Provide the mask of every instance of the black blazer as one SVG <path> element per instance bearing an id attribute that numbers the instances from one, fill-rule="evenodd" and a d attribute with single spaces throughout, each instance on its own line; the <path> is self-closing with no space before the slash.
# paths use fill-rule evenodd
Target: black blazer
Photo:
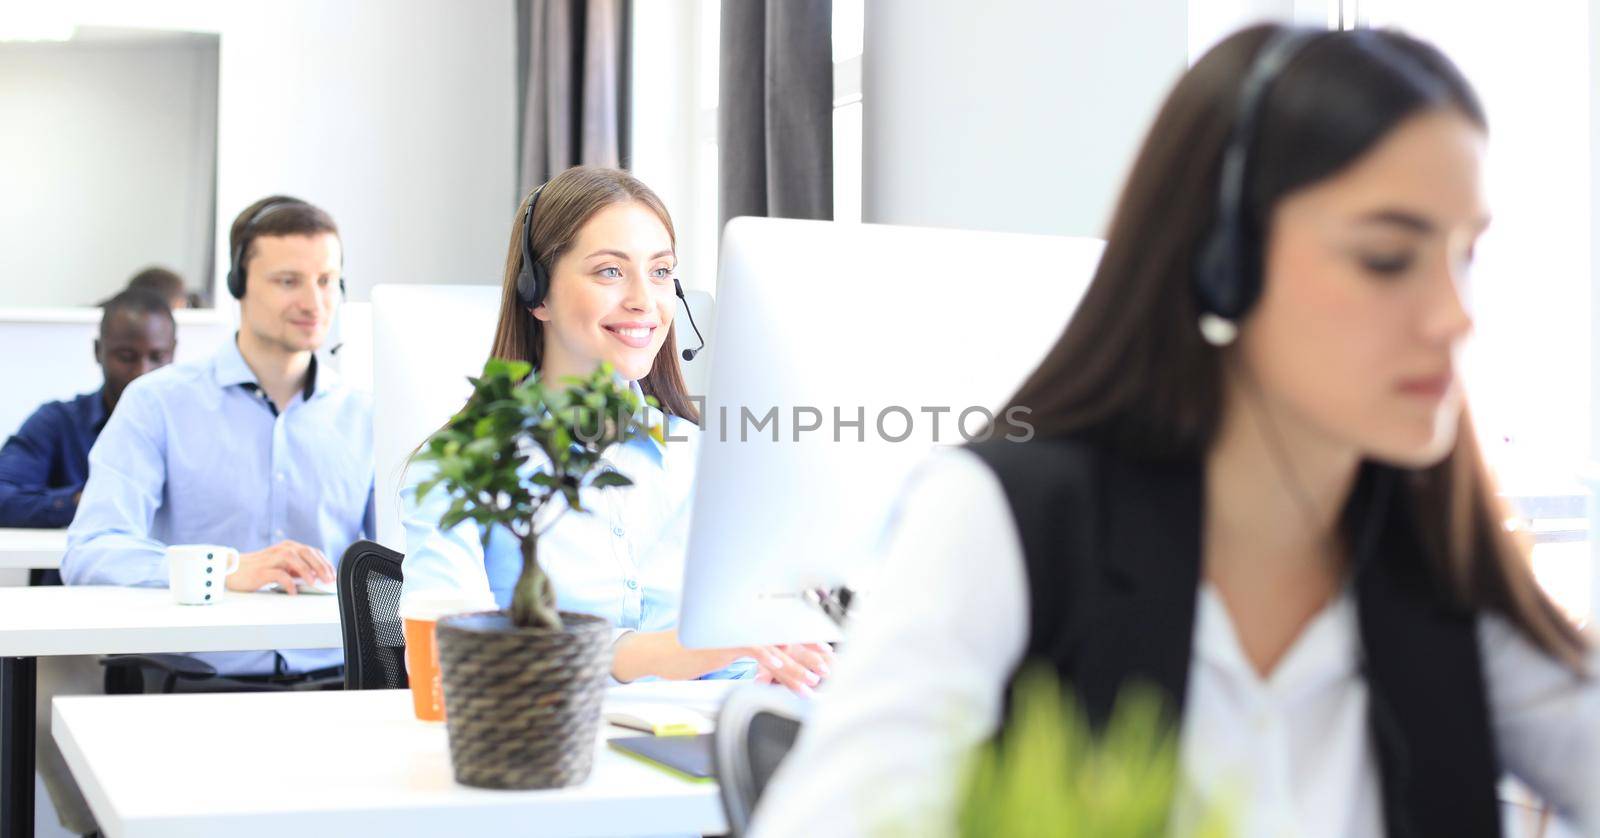
<path id="1" fill-rule="evenodd" d="M 1174 708 L 1184 707 L 1200 574 L 1203 470 L 1196 461 L 1154 462 L 1135 460 L 1077 440 L 1040 440 L 1018 443 L 997 440 L 968 447 L 997 475 L 1018 527 L 1029 581 L 1031 626 L 1025 661 L 1048 663 L 1077 695 L 1093 726 L 1104 725 L 1120 688 L 1130 680 L 1151 684 L 1165 692 Z M 1499 836 L 1498 774 L 1473 613 L 1453 603 L 1427 570 L 1402 493 L 1393 490 L 1401 475 L 1391 468 L 1364 466 L 1350 505 L 1355 556 L 1354 579 L 1364 671 L 1369 686 L 1370 726 L 1380 766 L 1385 825 L 1390 836 Z"/>

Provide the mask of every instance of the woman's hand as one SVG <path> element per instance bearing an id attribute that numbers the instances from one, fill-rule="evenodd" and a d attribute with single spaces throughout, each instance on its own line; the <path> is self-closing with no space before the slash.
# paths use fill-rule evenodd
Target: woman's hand
<path id="1" fill-rule="evenodd" d="M 801 696 L 810 697 L 814 688 L 829 676 L 833 662 L 832 648 L 826 644 L 811 643 L 761 647 L 749 650 L 759 666 L 756 682 L 781 684 Z"/>
<path id="2" fill-rule="evenodd" d="M 832 664 L 832 651 L 826 644 L 805 644 L 715 649 L 690 649 L 682 646 L 675 631 L 631 632 L 620 637 L 615 643 L 612 674 L 618 681 L 629 682 L 648 675 L 673 680 L 693 679 L 724 668 L 741 658 L 750 657 L 758 663 L 757 683 L 780 683 L 798 694 L 807 695 L 828 675 Z"/>

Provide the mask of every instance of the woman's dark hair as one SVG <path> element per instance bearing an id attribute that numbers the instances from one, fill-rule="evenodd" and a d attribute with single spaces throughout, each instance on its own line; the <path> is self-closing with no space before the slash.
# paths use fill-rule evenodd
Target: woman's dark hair
<path id="1" fill-rule="evenodd" d="M 1067 329 L 1001 415 L 1021 407 L 1033 433 L 1042 438 L 1074 436 L 1141 458 L 1200 458 L 1214 441 L 1223 412 L 1223 351 L 1204 342 L 1197 328 L 1200 309 L 1192 282 L 1197 255 L 1216 219 L 1222 155 L 1238 111 L 1241 84 L 1258 53 L 1284 27 L 1264 25 L 1240 31 L 1214 47 L 1184 75 L 1166 99 L 1138 155 L 1113 215 L 1099 267 Z M 1426 43 L 1392 31 L 1358 30 L 1320 33 L 1294 56 L 1260 100 L 1256 134 L 1250 144 L 1241 223 L 1258 244 L 1268 238 L 1271 209 L 1288 194 L 1345 170 L 1411 115 L 1449 108 L 1486 132 L 1485 114 L 1469 83 L 1447 57 Z M 1437 466 L 1406 472 L 1406 487 L 1430 568 L 1462 605 L 1502 612 L 1545 652 L 1579 668 L 1587 645 L 1534 581 L 1525 549 L 1502 526 L 1508 515 L 1496 495 L 1467 414 L 1463 412 L 1454 448 Z"/>
<path id="2" fill-rule="evenodd" d="M 556 262 L 571 248 L 583 226 L 604 208 L 618 203 L 638 202 L 659 217 L 675 247 L 675 229 L 664 203 L 649 187 L 623 170 L 582 166 L 565 170 L 547 182 L 541 191 L 533 221 L 533 251 L 553 277 Z M 491 349 L 492 357 L 530 362 L 536 371 L 542 367 L 544 324 L 531 315 L 519 299 L 516 286 L 523 260 L 522 237 L 530 193 L 519 205 L 511 226 L 499 318 Z M 649 372 L 639 383 L 644 394 L 655 397 L 665 413 L 698 422 L 699 415 L 689 397 L 678 361 L 675 324 L 670 328 Z"/>

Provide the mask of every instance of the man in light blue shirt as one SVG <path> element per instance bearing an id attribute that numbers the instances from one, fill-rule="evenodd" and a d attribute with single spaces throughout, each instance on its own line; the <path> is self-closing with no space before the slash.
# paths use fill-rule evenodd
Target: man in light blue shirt
<path id="1" fill-rule="evenodd" d="M 318 364 L 313 352 L 321 345 L 342 296 L 341 243 L 334 222 L 325 212 L 303 201 L 275 195 L 241 212 L 231 231 L 229 290 L 240 302 L 240 328 L 234 340 L 206 362 L 169 367 L 130 384 L 90 454 L 90 476 L 69 535 L 61 573 L 68 584 L 164 586 L 168 580 L 164 549 L 169 544 L 207 543 L 233 546 L 241 552 L 239 569 L 225 580 L 229 590 L 252 591 L 274 582 L 293 593 L 297 581 L 334 581 L 333 562 L 351 543 L 373 532 L 373 474 L 370 399 L 344 386 L 335 370 Z M 224 674 L 293 676 L 341 665 L 341 649 L 195 654 Z"/>

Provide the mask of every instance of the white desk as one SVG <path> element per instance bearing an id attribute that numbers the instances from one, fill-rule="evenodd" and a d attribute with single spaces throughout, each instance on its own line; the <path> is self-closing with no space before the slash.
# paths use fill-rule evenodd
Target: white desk
<path id="1" fill-rule="evenodd" d="M 31 838 L 33 831 L 34 712 L 37 656 L 170 652 L 244 651 L 280 648 L 336 648 L 342 646 L 337 600 L 334 596 L 228 592 L 217 605 L 177 606 L 167 588 L 79 587 L 0 588 L 0 738 L 0 838 Z"/>
<path id="2" fill-rule="evenodd" d="M 188 606 L 175 604 L 168 589 L 86 586 L 0 588 L 0 657 L 23 657 L 160 652 L 242 651 L 281 648 L 333 648 L 342 646 L 337 600 L 328 595 L 228 592 L 216 605 Z"/>
<path id="3" fill-rule="evenodd" d="M 673 833 L 722 834 L 727 828 L 716 783 L 686 781 L 598 744 L 593 773 L 585 784 L 568 789 L 523 792 L 482 790 L 453 782 L 445 726 L 415 721 L 408 691 L 385 691 L 90 697 L 61 697 L 53 703 L 53 733 L 102 830 L 112 838 L 181 838 L 213 835 L 308 838 L 365 834 L 392 836 L 478 836 L 514 834 L 549 836 L 631 836 Z M 670 684 L 681 696 L 721 696 L 730 682 Z M 611 699 L 638 695 L 631 685 L 613 689 Z M 216 739 L 181 735 L 184 730 L 207 731 Z M 603 736 L 638 734 L 610 727 Z M 239 723 L 244 717 L 262 720 L 252 728 Z"/>
<path id="4" fill-rule="evenodd" d="M 0 569 L 59 569 L 67 544 L 66 529 L 24 529 L 0 528 Z"/>

